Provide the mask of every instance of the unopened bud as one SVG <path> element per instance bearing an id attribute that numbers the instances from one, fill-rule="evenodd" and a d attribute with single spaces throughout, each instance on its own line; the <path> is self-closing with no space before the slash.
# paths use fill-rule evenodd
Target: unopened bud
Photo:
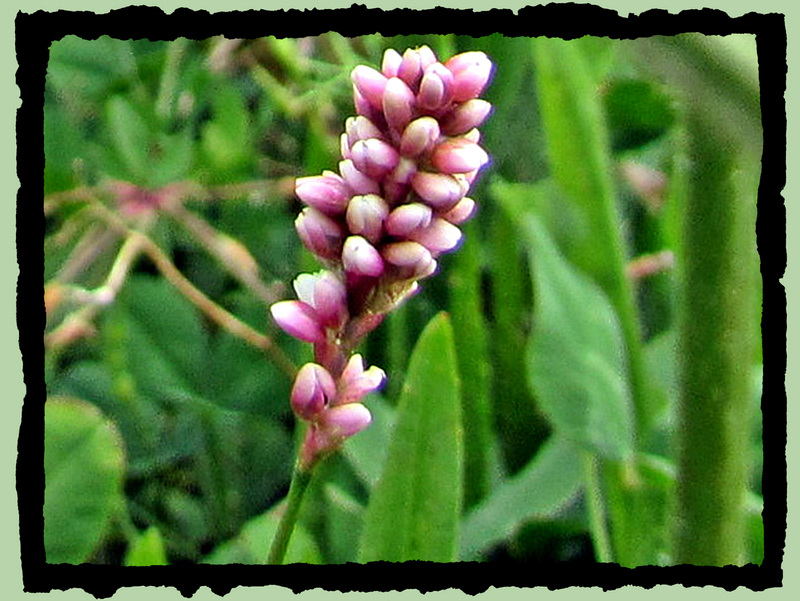
<path id="1" fill-rule="evenodd" d="M 397 76 L 398 70 L 403 58 L 396 50 L 389 48 L 384 53 L 382 61 L 382 68 L 381 68 L 383 75 L 389 78 Z"/>
<path id="2" fill-rule="evenodd" d="M 314 363 L 306 363 L 298 372 L 291 393 L 291 405 L 296 415 L 307 421 L 312 421 L 317 419 L 327 407 L 335 401 L 337 390 L 335 381 L 329 372 L 322 366 Z"/>
<path id="3" fill-rule="evenodd" d="M 270 310 L 274 320 L 282 329 L 292 336 L 304 341 L 313 343 L 322 342 L 327 338 L 318 314 L 313 307 L 301 301 L 289 301 L 281 301 L 272 305 Z"/>
<path id="4" fill-rule="evenodd" d="M 331 271 L 323 270 L 316 274 L 301 274 L 294 280 L 294 288 L 299 299 L 314 308 L 318 315 L 320 321 L 323 326 L 333 328 L 338 328 L 342 326 L 348 317 L 347 300 L 347 293 L 344 283 Z"/>
<path id="5" fill-rule="evenodd" d="M 438 62 L 436 62 L 427 67 L 420 82 L 419 91 L 417 95 L 417 103 L 423 110 L 435 112 L 448 106 L 452 99 L 453 93 L 453 75 L 445 66 Z"/>
<path id="6" fill-rule="evenodd" d="M 449 174 L 419 171 L 412 179 L 412 186 L 415 192 L 436 211 L 447 211 L 454 207 L 456 203 L 464 197 L 468 188 L 458 179 Z"/>
<path id="7" fill-rule="evenodd" d="M 340 176 L 327 170 L 323 175 L 300 178 L 296 180 L 295 191 L 300 200 L 306 204 L 330 216 L 341 215 L 344 211 L 351 194 L 349 188 Z"/>
<path id="8" fill-rule="evenodd" d="M 414 94 L 407 84 L 401 79 L 397 77 L 393 77 L 388 80 L 384 91 L 382 107 L 385 119 L 388 125 L 397 132 L 402 132 L 408 124 L 415 116 L 415 98 Z"/>
<path id="9" fill-rule="evenodd" d="M 306 207 L 298 216 L 295 221 L 295 225 L 298 235 L 306 248 L 316 255 L 324 259 L 337 259 L 341 252 L 343 233 L 338 223 L 323 213 L 311 207 Z"/>
<path id="10" fill-rule="evenodd" d="M 387 77 L 380 72 L 368 66 L 360 65 L 352 69 L 351 78 L 357 90 L 371 105 L 377 109 L 381 109 L 383 93 L 387 82 Z"/>
<path id="11" fill-rule="evenodd" d="M 441 127 L 444 134 L 451 136 L 460 135 L 480 126 L 484 122 L 491 112 L 493 107 L 490 103 L 483 99 L 475 98 L 459 104 L 442 118 L 441 123 Z"/>
<path id="12" fill-rule="evenodd" d="M 374 179 L 380 179 L 393 170 L 397 166 L 400 156 L 393 146 L 377 138 L 356 141 L 352 146 L 350 150 L 351 159 L 357 170 Z"/>
<path id="13" fill-rule="evenodd" d="M 343 179 L 354 194 L 377 194 L 381 191 L 378 182 L 364 174 L 356 168 L 352 160 L 348 159 L 339 162 L 339 170 Z"/>
<path id="14" fill-rule="evenodd" d="M 372 277 L 378 277 L 383 274 L 384 268 L 383 261 L 380 255 L 373 245 L 362 236 L 354 235 L 347 238 L 344 243 L 342 254 L 342 261 L 346 271 L 354 274 Z"/>
<path id="15" fill-rule="evenodd" d="M 429 116 L 424 116 L 410 122 L 403 132 L 400 143 L 400 152 L 403 156 L 410 157 L 416 157 L 424 154 L 430 151 L 433 147 L 440 135 L 440 128 L 437 120 Z"/>
<path id="16" fill-rule="evenodd" d="M 464 138 L 450 138 L 436 146 L 431 156 L 432 163 L 435 168 L 444 173 L 466 173 L 477 170 L 487 163 L 489 159 L 487 154 L 478 144 Z"/>
<path id="17" fill-rule="evenodd" d="M 414 230 L 420 228 L 428 226 L 431 220 L 433 211 L 430 206 L 422 203 L 408 203 L 410 204 L 401 205 L 394 209 L 389 215 L 385 223 L 385 227 L 388 234 L 398 237 L 404 237 Z"/>
<path id="18" fill-rule="evenodd" d="M 472 199 L 468 197 L 464 197 L 449 211 L 441 215 L 442 218 L 455 225 L 459 225 L 467 221 L 473 217 L 477 208 L 477 203 Z"/>
<path id="19" fill-rule="evenodd" d="M 351 232 L 362 236 L 374 244 L 378 242 L 383 232 L 384 222 L 389 212 L 389 208 L 386 202 L 379 196 L 374 194 L 354 196 L 349 203 L 346 215 L 347 224 Z"/>
<path id="20" fill-rule="evenodd" d="M 462 234 L 460 228 L 441 218 L 434 218 L 429 226 L 414 231 L 409 234 L 410 239 L 421 244 L 429 250 L 433 256 L 442 253 L 451 251 L 457 247 L 462 239 Z"/>
<path id="21" fill-rule="evenodd" d="M 359 403 L 350 403 L 330 408 L 323 412 L 318 421 L 319 428 L 329 436 L 334 441 L 350 437 L 365 429 L 371 422 L 371 415 L 368 409 Z"/>
<path id="22" fill-rule="evenodd" d="M 457 102 L 463 102 L 478 97 L 486 86 L 492 74 L 493 65 L 485 53 L 478 51 L 471 51 L 454 56 L 444 64 L 453 73 L 453 99 Z"/>

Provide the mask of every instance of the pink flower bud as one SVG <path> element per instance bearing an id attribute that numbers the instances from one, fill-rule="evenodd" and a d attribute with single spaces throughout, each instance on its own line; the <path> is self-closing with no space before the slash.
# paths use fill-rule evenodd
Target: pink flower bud
<path id="1" fill-rule="evenodd" d="M 351 195 L 350 190 L 340 176 L 327 170 L 324 175 L 298 178 L 295 184 L 296 195 L 306 204 L 330 216 L 340 215 L 344 213 Z"/>
<path id="2" fill-rule="evenodd" d="M 359 403 L 350 403 L 331 408 L 323 412 L 318 421 L 319 428 L 328 435 L 333 443 L 352 436 L 365 429 L 371 422 L 371 415 L 368 409 Z"/>
<path id="3" fill-rule="evenodd" d="M 335 381 L 329 372 L 322 366 L 314 363 L 307 363 L 297 373 L 291 393 L 290 399 L 292 408 L 297 416 L 307 421 L 313 421 L 319 418 L 324 410 L 336 400 L 337 389 Z"/>
<path id="4" fill-rule="evenodd" d="M 380 108 L 377 108 L 354 87 L 353 92 L 353 96 L 354 106 L 358 115 L 364 116 L 374 123 L 378 123 L 383 122 L 384 119 Z"/>
<path id="5" fill-rule="evenodd" d="M 385 227 L 388 234 L 398 237 L 405 237 L 412 231 L 416 229 L 428 226 L 430 224 L 433 212 L 430 206 L 422 203 L 410 203 L 397 207 L 389 214 L 385 223 Z"/>
<path id="6" fill-rule="evenodd" d="M 356 89 L 372 106 L 378 109 L 382 108 L 382 99 L 385 86 L 388 78 L 380 72 L 368 66 L 360 65 L 352 69 L 351 78 Z"/>
<path id="7" fill-rule="evenodd" d="M 351 158 L 356 168 L 361 172 L 374 179 L 381 179 L 397 166 L 400 156 L 392 146 L 381 140 L 376 138 L 359 140 L 354 143 L 351 148 Z"/>
<path id="8" fill-rule="evenodd" d="M 409 234 L 409 238 L 421 244 L 429 250 L 433 256 L 444 252 L 448 252 L 456 248 L 462 240 L 462 233 L 458 227 L 441 218 L 434 218 L 428 227 L 419 229 L 414 231 Z"/>
<path id="9" fill-rule="evenodd" d="M 439 137 L 440 133 L 440 129 L 438 121 L 434 118 L 429 116 L 425 116 L 414 120 L 408 124 L 403 132 L 400 143 L 400 153 L 404 156 L 413 158 L 429 152 Z"/>
<path id="10" fill-rule="evenodd" d="M 345 129 L 350 145 L 354 144 L 357 141 L 372 138 L 384 139 L 383 133 L 366 117 L 361 115 L 348 118 L 345 123 Z"/>
<path id="11" fill-rule="evenodd" d="M 441 118 L 441 125 L 442 131 L 447 135 L 452 136 L 461 135 L 479 126 L 484 122 L 491 112 L 493 107 L 490 103 L 482 99 L 474 98 L 462 103 L 458 105 L 451 111 Z"/>
<path id="12" fill-rule="evenodd" d="M 404 241 L 385 245 L 383 249 L 383 256 L 386 261 L 398 269 L 398 275 L 402 278 L 421 278 L 429 276 L 436 270 L 437 264 L 430 251 L 420 243 L 412 241 Z"/>
<path id="13" fill-rule="evenodd" d="M 414 190 L 423 200 L 435 210 L 442 212 L 447 211 L 454 207 L 456 203 L 464 197 L 468 189 L 462 181 L 449 174 L 420 171 L 413 176 L 411 184 Z"/>
<path id="14" fill-rule="evenodd" d="M 397 132 L 402 132 L 415 115 L 415 98 L 414 94 L 407 84 L 401 79 L 397 77 L 388 79 L 384 92 L 382 105 L 384 116 L 388 125 Z"/>
<path id="15" fill-rule="evenodd" d="M 292 336 L 301 340 L 314 343 L 322 342 L 327 338 L 317 313 L 313 307 L 301 301 L 282 301 L 272 305 L 270 310 L 274 320 L 282 329 Z"/>
<path id="16" fill-rule="evenodd" d="M 381 191 L 378 182 L 358 170 L 350 158 L 339 163 L 339 171 L 343 179 L 354 194 L 368 194 L 372 193 L 377 194 Z"/>
<path id="17" fill-rule="evenodd" d="M 487 153 L 476 143 L 464 138 L 450 138 L 435 146 L 431 156 L 431 161 L 434 167 L 444 173 L 466 173 L 478 170 L 489 161 Z"/>
<path id="18" fill-rule="evenodd" d="M 330 271 L 324 270 L 316 274 L 301 274 L 294 280 L 294 288 L 299 299 L 315 309 L 323 326 L 333 328 L 338 328 L 342 326 L 348 317 L 347 299 L 347 292 L 344 284 L 337 275 Z"/>
<path id="19" fill-rule="evenodd" d="M 342 261 L 346 271 L 359 275 L 374 277 L 378 277 L 383 274 L 384 268 L 383 261 L 380 255 L 373 245 L 362 236 L 354 235 L 349 237 L 345 240 L 342 252 Z"/>
<path id="20" fill-rule="evenodd" d="M 420 108 L 426 111 L 436 112 L 446 107 L 451 102 L 453 93 L 453 75 L 445 66 L 440 63 L 436 62 L 427 67 L 420 82 L 419 91 L 417 95 L 417 103 Z"/>
<path id="21" fill-rule="evenodd" d="M 454 56 L 444 64 L 453 73 L 453 101 L 462 102 L 478 97 L 486 86 L 492 74 L 493 65 L 485 53 L 478 51 L 471 51 Z"/>
<path id="22" fill-rule="evenodd" d="M 374 194 L 354 196 L 349 203 L 346 215 L 347 223 L 351 232 L 362 236 L 372 243 L 377 243 L 383 232 L 383 224 L 389 212 L 389 208 L 385 201 L 379 196 Z"/>
<path id="23" fill-rule="evenodd" d="M 474 200 L 468 197 L 464 197 L 449 211 L 441 215 L 442 218 L 455 225 L 459 225 L 467 221 L 472 218 L 476 211 L 477 205 Z"/>
<path id="24" fill-rule="evenodd" d="M 337 259 L 341 252 L 343 237 L 342 229 L 337 222 L 314 208 L 306 207 L 298 216 L 295 221 L 295 227 L 302 242 L 312 253 L 324 259 Z"/>
<path id="25" fill-rule="evenodd" d="M 415 88 L 418 84 L 426 67 L 436 62 L 437 58 L 431 49 L 427 46 L 422 46 L 416 49 L 407 49 L 403 54 L 401 63 L 398 65 L 397 76 L 404 80 L 410 87 Z"/>
<path id="26" fill-rule="evenodd" d="M 388 78 L 397 76 L 398 69 L 402 61 L 402 57 L 396 50 L 389 48 L 384 53 L 381 68 L 382 73 Z"/>
<path id="27" fill-rule="evenodd" d="M 364 369 L 363 360 L 360 354 L 354 354 L 351 358 L 340 376 L 336 402 L 337 405 L 345 404 L 359 401 L 366 395 L 379 389 L 385 381 L 386 376 L 383 370 L 377 367 L 373 366 L 366 370 Z"/>

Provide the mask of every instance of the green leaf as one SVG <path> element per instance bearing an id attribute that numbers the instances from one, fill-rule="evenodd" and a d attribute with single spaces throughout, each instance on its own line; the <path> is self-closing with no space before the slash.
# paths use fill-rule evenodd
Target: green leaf
<path id="1" fill-rule="evenodd" d="M 164 543 L 163 539 L 160 532 L 157 527 L 150 527 L 136 538 L 128 550 L 125 557 L 125 566 L 133 566 L 168 565 Z"/>
<path id="2" fill-rule="evenodd" d="M 125 459 L 121 437 L 114 426 L 93 406 L 81 400 L 54 397 L 45 402 L 44 425 L 44 461 L 45 475 L 44 522 L 44 543 L 47 563 L 64 563 L 78 564 L 87 561 L 108 529 L 111 518 L 125 503 L 122 489 Z"/>
<path id="3" fill-rule="evenodd" d="M 652 83 L 644 80 L 620 79 L 610 83 L 604 96 L 604 100 L 612 142 L 612 146 L 615 151 L 624 151 L 643 146 L 665 134 L 675 122 L 675 113 L 672 106 L 672 100 Z"/>
<path id="4" fill-rule="evenodd" d="M 529 464 L 521 471 L 497 487 L 493 493 L 464 518 L 460 546 L 460 558 L 465 561 L 475 560 L 480 553 L 496 543 L 512 535 L 523 522 L 534 519 L 550 519 L 576 495 L 582 484 L 581 449 L 565 438 L 553 435 L 544 445 Z"/>
<path id="5" fill-rule="evenodd" d="M 528 377 L 537 399 L 556 431 L 583 444 L 608 458 L 619 459 L 627 457 L 633 450 L 633 416 L 627 380 L 625 348 L 615 312 L 604 294 L 593 282 L 570 265 L 561 255 L 546 230 L 535 217 L 529 216 L 521 223 L 531 249 L 530 256 L 535 293 L 535 323 L 527 350 Z"/>
<path id="6" fill-rule="evenodd" d="M 204 558 L 203 563 L 216 564 L 266 564 L 270 544 L 278 528 L 279 519 L 273 510 L 262 514 L 248 521 L 243 527 L 237 536 L 219 545 L 211 554 Z M 288 546 L 285 564 L 297 563 L 318 564 L 322 563 L 321 555 L 315 541 L 310 535 L 300 524 L 296 524 Z"/>
<path id="7" fill-rule="evenodd" d="M 124 96 L 114 96 L 107 101 L 105 116 L 112 147 L 124 171 L 119 176 L 138 184 L 144 184 L 148 182 L 148 169 L 152 142 L 147 123 Z"/>
<path id="8" fill-rule="evenodd" d="M 462 495 L 462 432 L 460 410 L 460 390 L 452 328 L 448 317 L 440 312 L 424 329 L 410 358 L 408 373 L 398 406 L 397 421 L 384 472 L 372 493 L 365 518 L 359 561 L 383 561 L 400 562 L 414 560 L 445 562 L 456 561 L 458 529 Z"/>

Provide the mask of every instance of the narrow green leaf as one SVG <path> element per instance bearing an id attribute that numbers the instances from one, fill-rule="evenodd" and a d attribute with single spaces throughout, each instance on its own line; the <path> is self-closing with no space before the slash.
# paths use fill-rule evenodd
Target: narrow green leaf
<path id="1" fill-rule="evenodd" d="M 467 561 L 475 560 L 480 553 L 496 543 L 510 536 L 525 521 L 533 519 L 548 519 L 578 493 L 582 482 L 581 453 L 580 448 L 565 438 L 556 435 L 550 438 L 529 464 L 525 468 L 496 488 L 494 492 L 463 519 L 460 546 L 461 559 Z"/>
<path id="2" fill-rule="evenodd" d="M 147 182 L 148 172 L 148 165 L 151 147 L 150 133 L 147 124 L 143 118 L 123 96 L 114 96 L 106 102 L 106 121 L 112 145 L 126 172 L 119 174 L 136 183 L 142 184 Z"/>
<path id="3" fill-rule="evenodd" d="M 623 459 L 633 452 L 633 416 L 627 380 L 625 348 L 615 312 L 600 288 L 569 264 L 560 254 L 546 230 L 535 217 L 529 216 L 522 223 L 531 251 L 530 255 L 535 292 L 535 323 L 527 350 L 528 376 L 539 403 L 556 430 L 608 458 Z"/>
<path id="4" fill-rule="evenodd" d="M 81 400 L 54 397 L 45 402 L 44 460 L 45 476 L 44 521 L 44 543 L 47 563 L 64 563 L 78 564 L 87 561 L 107 530 L 111 518 L 125 503 L 122 488 L 125 458 L 121 439 L 115 427 L 93 406 Z"/>
<path id="5" fill-rule="evenodd" d="M 410 359 L 408 374 L 398 406 L 397 421 L 384 472 L 372 493 L 365 518 L 359 561 L 383 561 L 400 562 L 413 560 L 455 562 L 457 555 L 458 528 L 462 495 L 462 433 L 460 409 L 460 388 L 452 329 L 448 316 L 439 313 L 424 329 Z"/>
<path id="6" fill-rule="evenodd" d="M 157 527 L 150 527 L 136 538 L 131 546 L 128 550 L 125 557 L 125 566 L 132 566 L 168 565 L 164 542 L 160 532 Z"/>

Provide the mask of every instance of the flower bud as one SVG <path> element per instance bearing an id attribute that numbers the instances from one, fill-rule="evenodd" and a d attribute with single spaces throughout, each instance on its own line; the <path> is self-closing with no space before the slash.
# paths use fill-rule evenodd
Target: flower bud
<path id="1" fill-rule="evenodd" d="M 383 113 L 387 123 L 391 128 L 397 132 L 402 132 L 415 115 L 415 99 L 414 94 L 407 84 L 401 79 L 397 77 L 388 79 L 384 92 L 382 104 Z"/>
<path id="2" fill-rule="evenodd" d="M 313 421 L 319 418 L 323 411 L 336 400 L 337 389 L 335 381 L 329 372 L 322 366 L 314 363 L 306 363 L 298 372 L 295 379 L 290 398 L 292 408 L 297 416 L 307 421 Z"/>
<path id="3" fill-rule="evenodd" d="M 389 48 L 384 53 L 382 61 L 382 66 L 381 70 L 384 76 L 388 78 L 397 76 L 398 69 L 403 59 L 401 55 L 396 50 Z"/>
<path id="4" fill-rule="evenodd" d="M 379 183 L 358 170 L 351 159 L 347 159 L 339 162 L 339 171 L 343 179 L 347 185 L 356 195 L 361 194 L 380 193 L 380 188 Z"/>
<path id="5" fill-rule="evenodd" d="M 301 274 L 294 280 L 294 288 L 299 299 L 314 308 L 322 325 L 326 327 L 337 328 L 341 327 L 348 317 L 347 300 L 347 293 L 344 283 L 331 271 L 324 270 L 314 274 Z"/>
<path id="6" fill-rule="evenodd" d="M 383 133 L 370 120 L 360 114 L 359 116 L 348 118 L 345 123 L 345 130 L 348 137 L 350 147 L 357 141 L 372 138 L 384 139 Z"/>
<path id="7" fill-rule="evenodd" d="M 430 116 L 426 116 L 413 120 L 408 124 L 403 132 L 400 143 L 400 153 L 404 156 L 413 158 L 424 154 L 430 151 L 440 135 L 440 128 L 437 120 Z"/>
<path id="8" fill-rule="evenodd" d="M 363 359 L 360 354 L 354 354 L 348 362 L 339 379 L 339 385 L 336 402 L 337 405 L 345 404 L 359 401 L 366 395 L 379 389 L 385 381 L 385 372 L 377 366 L 372 366 L 368 369 L 364 370 Z"/>
<path id="9" fill-rule="evenodd" d="M 354 88 L 353 93 L 353 98 L 354 106 L 358 115 L 364 116 L 374 123 L 378 123 L 383 121 L 382 113 L 380 108 L 377 108 L 359 92 L 357 88 Z"/>
<path id="10" fill-rule="evenodd" d="M 486 54 L 479 51 L 471 51 L 454 56 L 444 64 L 453 73 L 453 101 L 462 102 L 478 97 L 485 87 L 491 77 L 493 66 Z"/>
<path id="11" fill-rule="evenodd" d="M 453 75 L 445 66 L 437 62 L 430 65 L 424 72 L 416 99 L 419 107 L 426 111 L 436 112 L 446 107 L 451 102 L 453 93 Z"/>
<path id="12" fill-rule="evenodd" d="M 429 226 L 411 232 L 408 238 L 421 244 L 429 250 L 433 256 L 444 252 L 448 252 L 456 248 L 462 240 L 462 233 L 458 227 L 441 218 L 434 218 Z"/>
<path id="13" fill-rule="evenodd" d="M 489 161 L 487 153 L 476 143 L 464 138 L 449 138 L 435 147 L 431 155 L 431 161 L 434 167 L 444 173 L 466 173 L 478 170 Z"/>
<path id="14" fill-rule="evenodd" d="M 443 212 L 451 209 L 466 193 L 469 186 L 464 186 L 464 182 L 448 174 L 419 171 L 414 176 L 411 183 L 414 190 L 423 200 L 435 210 Z"/>
<path id="15" fill-rule="evenodd" d="M 401 205 L 394 209 L 388 216 L 385 223 L 386 232 L 390 235 L 398 237 L 405 237 L 412 231 L 416 229 L 428 226 L 430 224 L 433 212 L 430 206 L 422 203 L 408 203 L 410 204 Z"/>
<path id="16" fill-rule="evenodd" d="M 342 230 L 338 223 L 320 211 L 307 206 L 298 216 L 295 221 L 295 225 L 298 235 L 306 248 L 316 255 L 324 259 L 337 259 L 341 251 L 343 236 Z"/>
<path id="17" fill-rule="evenodd" d="M 319 316 L 313 307 L 301 301 L 291 301 L 281 301 L 272 305 L 270 309 L 273 318 L 278 325 L 291 336 L 307 342 L 315 343 L 324 341 L 326 337 L 325 331 L 320 322 Z"/>
<path id="18" fill-rule="evenodd" d="M 491 112 L 493 107 L 488 101 L 478 98 L 474 98 L 462 103 L 458 105 L 451 111 L 441 118 L 441 127 L 443 132 L 447 135 L 452 136 L 461 135 L 479 126 L 484 122 Z"/>
<path id="19" fill-rule="evenodd" d="M 377 138 L 356 141 L 352 146 L 350 152 L 353 163 L 358 170 L 373 179 L 381 179 L 396 167 L 400 157 L 396 150 L 389 144 Z"/>
<path id="20" fill-rule="evenodd" d="M 407 49 L 403 54 L 401 63 L 398 65 L 397 76 L 411 87 L 416 88 L 426 67 L 436 62 L 437 58 L 431 49 L 427 46 L 422 46 L 415 49 Z"/>
<path id="21" fill-rule="evenodd" d="M 371 415 L 368 409 L 359 403 L 350 403 L 330 408 L 322 413 L 318 422 L 320 429 L 324 432 L 334 441 L 350 437 L 365 429 L 371 422 Z"/>
<path id="22" fill-rule="evenodd" d="M 407 278 L 421 278 L 429 276 L 435 271 L 437 264 L 430 251 L 420 243 L 413 241 L 404 241 L 385 245 L 383 249 L 383 256 L 386 261 L 398 269 L 400 277 Z"/>
<path id="23" fill-rule="evenodd" d="M 347 223 L 351 232 L 362 236 L 372 243 L 377 243 L 383 232 L 383 224 L 389 212 L 389 208 L 385 201 L 379 196 L 374 194 L 354 196 L 349 203 L 346 215 Z"/>
<path id="24" fill-rule="evenodd" d="M 341 215 L 345 210 L 351 195 L 349 188 L 340 176 L 327 170 L 323 175 L 298 178 L 295 184 L 295 193 L 305 204 L 331 216 Z"/>
<path id="25" fill-rule="evenodd" d="M 383 92 L 388 78 L 380 72 L 368 66 L 360 65 L 355 67 L 351 73 L 351 78 L 356 89 L 364 99 L 365 98 L 374 108 L 381 109 Z"/>
<path id="26" fill-rule="evenodd" d="M 362 236 L 354 235 L 349 237 L 345 240 L 342 252 L 342 261 L 346 271 L 355 274 L 372 277 L 378 277 L 383 274 L 384 268 L 383 261 L 380 255 L 373 245 Z"/>
<path id="27" fill-rule="evenodd" d="M 474 200 L 468 197 L 464 197 L 449 211 L 441 215 L 442 218 L 455 225 L 459 225 L 471 219 L 477 209 L 477 205 Z"/>

